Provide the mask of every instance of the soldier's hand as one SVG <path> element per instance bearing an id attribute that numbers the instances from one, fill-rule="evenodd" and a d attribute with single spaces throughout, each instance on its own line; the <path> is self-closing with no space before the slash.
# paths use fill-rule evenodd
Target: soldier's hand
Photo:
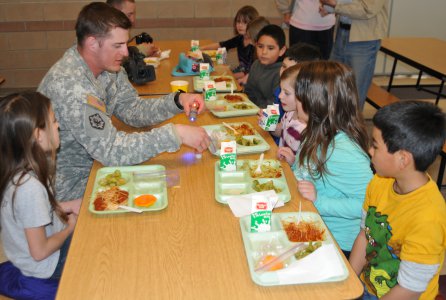
<path id="1" fill-rule="evenodd" d="M 192 106 L 194 102 L 198 103 L 198 114 L 200 114 L 205 108 L 204 100 L 202 95 L 200 94 L 183 93 L 179 95 L 179 100 L 180 104 L 184 107 L 184 111 L 188 117 Z"/>
<path id="2" fill-rule="evenodd" d="M 210 138 L 204 128 L 200 127 L 186 125 L 180 124 L 175 124 L 176 129 L 181 139 L 182 143 L 195 149 L 201 153 L 209 147 L 210 143 Z"/>

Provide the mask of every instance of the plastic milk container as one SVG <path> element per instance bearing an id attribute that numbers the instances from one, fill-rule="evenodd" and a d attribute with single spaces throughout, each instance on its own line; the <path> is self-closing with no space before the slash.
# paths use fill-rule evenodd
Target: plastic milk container
<path id="1" fill-rule="evenodd" d="M 199 68 L 199 78 L 203 80 L 209 80 L 210 78 L 210 67 L 209 63 L 200 63 Z"/>
<path id="2" fill-rule="evenodd" d="M 237 160 L 236 151 L 236 141 L 222 141 L 221 143 L 220 156 L 220 170 L 225 171 L 236 171 L 236 164 Z"/>
<path id="3" fill-rule="evenodd" d="M 266 131 L 273 131 L 275 130 L 279 120 L 280 114 L 279 109 L 279 105 L 277 104 L 273 104 L 275 105 L 268 105 L 267 108 L 262 111 L 262 115 L 260 120 L 259 121 L 259 126 L 263 128 Z"/>
<path id="4" fill-rule="evenodd" d="M 262 195 L 252 195 L 251 222 L 251 232 L 269 232 L 271 229 L 271 220 L 272 208 L 271 201 Z"/>
<path id="5" fill-rule="evenodd" d="M 204 87 L 203 85 L 204 95 L 204 100 L 207 101 L 211 101 L 216 100 L 216 86 L 214 81 L 204 81 Z"/>

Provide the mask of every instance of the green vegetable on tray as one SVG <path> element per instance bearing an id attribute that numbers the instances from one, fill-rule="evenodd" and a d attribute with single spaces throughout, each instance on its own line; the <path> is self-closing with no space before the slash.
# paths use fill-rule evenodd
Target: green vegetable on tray
<path id="1" fill-rule="evenodd" d="M 319 241 L 314 243 L 310 241 L 308 246 L 304 249 L 294 254 L 296 259 L 301 259 L 312 253 L 322 245 L 323 244 Z"/>
<path id="2" fill-rule="evenodd" d="M 122 177 L 121 173 L 119 170 L 115 170 L 113 173 L 106 175 L 106 177 L 99 180 L 98 182 L 100 186 L 105 187 L 112 187 L 119 186 L 123 185 L 127 183 L 127 180 L 123 178 Z"/>
<path id="3" fill-rule="evenodd" d="M 256 192 L 260 192 L 269 190 L 273 190 L 277 193 L 280 193 L 282 190 L 279 188 L 275 187 L 273 180 L 270 180 L 262 184 L 257 180 L 253 180 L 252 187 Z"/>
<path id="4" fill-rule="evenodd" d="M 257 145 L 261 143 L 261 140 L 256 138 L 253 138 L 252 140 L 244 138 L 243 136 L 238 136 L 240 135 L 236 136 L 236 140 L 237 144 L 244 146 L 253 146 Z"/>

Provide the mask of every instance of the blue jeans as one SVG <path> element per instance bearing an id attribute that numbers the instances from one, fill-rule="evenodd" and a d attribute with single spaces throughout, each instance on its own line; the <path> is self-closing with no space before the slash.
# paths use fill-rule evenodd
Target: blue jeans
<path id="1" fill-rule="evenodd" d="M 362 281 L 362 283 L 364 287 L 364 293 L 360 299 L 363 300 L 378 300 L 378 297 L 369 293 L 364 283 Z"/>
<path id="2" fill-rule="evenodd" d="M 359 109 L 362 111 L 366 98 L 368 90 L 373 78 L 377 54 L 380 48 L 381 41 L 379 40 L 353 42 L 349 42 L 349 35 L 350 31 L 338 27 L 334 45 L 331 55 L 331 59 L 341 62 L 351 67 L 355 75 L 359 98 Z"/>

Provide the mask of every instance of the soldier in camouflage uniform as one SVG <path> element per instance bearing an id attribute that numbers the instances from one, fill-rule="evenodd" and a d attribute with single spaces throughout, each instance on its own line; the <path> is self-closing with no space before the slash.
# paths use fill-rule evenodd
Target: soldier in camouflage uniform
<path id="1" fill-rule="evenodd" d="M 110 121 L 113 114 L 125 123 L 135 127 L 142 127 L 159 123 L 183 111 L 188 115 L 193 102 L 199 102 L 199 113 L 204 109 L 203 98 L 199 95 L 180 93 L 173 93 L 158 99 L 144 100 L 138 97 L 137 93 L 128 80 L 127 75 L 121 66 L 122 61 L 128 54 L 126 42 L 131 24 L 125 14 L 104 3 L 97 2 L 86 5 L 80 13 L 76 24 L 77 44 L 66 51 L 64 56 L 48 71 L 37 90 L 51 99 L 53 108 L 60 125 L 61 146 L 57 158 L 56 185 L 56 197 L 60 201 L 82 198 L 93 161 L 97 160 L 106 166 L 115 165 L 129 165 L 141 163 L 160 153 L 177 151 L 182 143 L 203 152 L 209 145 L 209 138 L 203 128 L 177 124 L 170 124 L 145 132 L 128 134 L 117 130 Z"/>

